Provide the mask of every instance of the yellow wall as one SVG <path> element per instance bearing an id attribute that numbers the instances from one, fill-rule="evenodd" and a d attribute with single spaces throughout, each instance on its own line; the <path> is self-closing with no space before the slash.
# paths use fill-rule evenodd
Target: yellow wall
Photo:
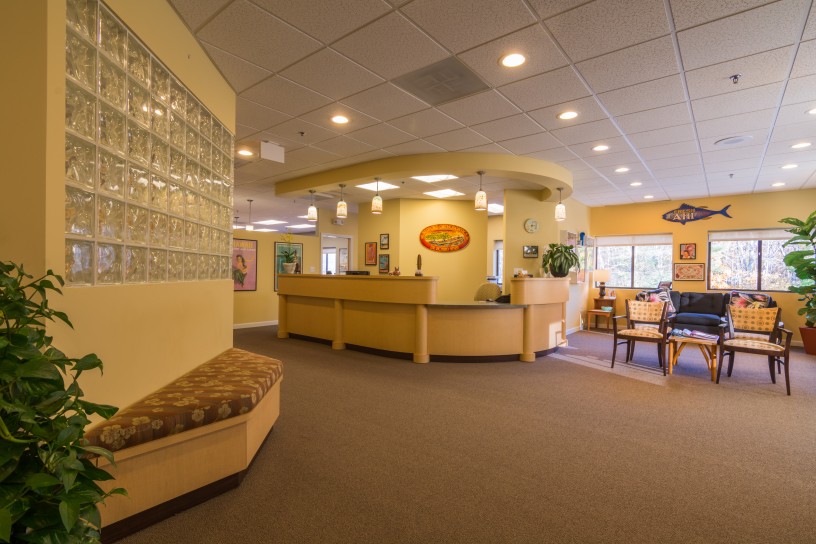
<path id="1" fill-rule="evenodd" d="M 257 291 L 237 291 L 233 293 L 234 307 L 233 323 L 237 325 L 258 324 L 267 324 L 278 321 L 278 296 L 274 289 L 274 243 L 281 241 L 281 232 L 234 231 L 234 238 L 254 240 L 258 240 L 258 248 Z M 313 266 L 316 274 L 320 272 L 320 238 L 316 236 L 292 235 L 292 242 L 303 244 L 303 258 L 302 269 L 308 273 Z M 232 281 L 229 288 L 232 289 Z"/>
<path id="2" fill-rule="evenodd" d="M 0 9 L 4 58 L 7 72 L 21 75 L 0 88 L 4 125 L 2 147 L 4 170 L 2 180 L 0 258 L 23 263 L 32 274 L 51 268 L 59 274 L 64 268 L 64 229 L 65 2 L 6 2 Z M 55 345 L 73 357 L 95 351 L 105 363 L 105 375 L 94 373 L 83 375 L 82 386 L 91 401 L 125 406 L 232 345 L 232 282 L 227 280 L 170 284 L 127 285 L 65 288 L 65 295 L 52 297 L 51 306 L 67 313 L 75 325 L 74 331 L 60 325 L 48 326 Z M 133 2 L 116 0 L 109 3 L 129 27 L 176 74 L 229 129 L 234 130 L 235 95 L 190 36 L 186 28 L 164 0 Z"/>
<path id="3" fill-rule="evenodd" d="M 485 276 L 489 276 L 494 275 L 494 246 L 496 241 L 503 241 L 504 235 L 504 227 L 503 216 L 495 215 L 497 216 L 488 216 L 487 223 L 487 237 L 485 246 L 486 258 Z"/>
<path id="4" fill-rule="evenodd" d="M 352 270 L 367 270 L 373 275 L 378 274 L 378 265 L 365 265 L 365 242 L 375 242 L 377 246 L 377 254 L 386 253 L 390 255 L 390 265 L 392 271 L 394 266 L 400 266 L 401 272 L 413 274 L 415 267 L 415 263 L 400 263 L 397 257 L 400 245 L 400 223 L 401 209 L 399 200 L 388 200 L 383 202 L 383 213 L 378 215 L 370 213 L 370 204 L 366 202 L 360 203 L 357 217 L 358 229 L 354 255 L 350 259 L 350 266 Z M 380 234 L 389 234 L 389 250 L 380 250 Z"/>
<path id="5" fill-rule="evenodd" d="M 590 209 L 592 236 L 624 234 L 671 233 L 673 238 L 673 262 L 679 262 L 679 244 L 697 243 L 697 259 L 689 262 L 708 263 L 708 231 L 773 228 L 785 228 L 778 219 L 791 216 L 805 219 L 813 210 L 816 199 L 816 189 L 803 190 L 685 200 L 602 207 Z M 727 212 L 732 218 L 716 215 L 708 219 L 690 222 L 684 225 L 662 219 L 663 214 L 680 206 L 684 202 L 697 207 L 707 206 L 712 210 L 718 211 L 729 205 Z M 771 294 L 782 309 L 782 319 L 799 340 L 798 327 L 805 323 L 796 313 L 800 307 L 797 295 L 777 292 Z M 673 289 L 688 292 L 706 292 L 706 282 L 692 281 L 674 282 Z M 618 289 L 618 310 L 623 308 L 622 298 L 633 298 L 637 291 Z M 593 296 L 597 295 L 597 289 L 592 289 Z"/>

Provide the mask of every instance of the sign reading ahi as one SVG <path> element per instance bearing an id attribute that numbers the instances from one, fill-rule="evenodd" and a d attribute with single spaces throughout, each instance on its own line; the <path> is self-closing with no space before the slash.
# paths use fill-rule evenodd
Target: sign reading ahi
<path id="1" fill-rule="evenodd" d="M 732 205 L 727 205 L 721 210 L 717 211 L 711 210 L 704 206 L 698 207 L 684 203 L 679 207 L 661 215 L 664 220 L 672 222 L 678 222 L 684 225 L 688 222 L 707 219 L 714 215 L 722 215 L 731 219 L 732 216 L 728 215 L 727 210 Z"/>

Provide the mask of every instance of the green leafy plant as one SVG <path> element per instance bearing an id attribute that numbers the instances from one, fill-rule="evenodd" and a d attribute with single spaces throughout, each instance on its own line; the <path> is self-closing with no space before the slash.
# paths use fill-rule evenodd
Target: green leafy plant
<path id="1" fill-rule="evenodd" d="M 297 254 L 296 248 L 293 244 L 293 235 L 288 231 L 280 237 L 283 243 L 280 248 L 280 254 L 282 257 L 284 263 L 295 263 Z"/>
<path id="2" fill-rule="evenodd" d="M 802 282 L 800 286 L 789 286 L 789 291 L 802 295 L 798 300 L 804 303 L 802 308 L 798 309 L 798 315 L 804 315 L 807 327 L 814 327 L 816 323 L 816 210 L 803 221 L 796 218 L 788 217 L 780 220 L 780 222 L 793 226 L 785 230 L 794 236 L 783 244 L 783 247 L 792 246 L 802 246 L 802 248 L 787 254 L 784 258 L 784 263 L 788 266 L 792 267 L 796 275 Z"/>
<path id="3" fill-rule="evenodd" d="M 569 274 L 569 270 L 574 267 L 580 268 L 580 262 L 578 257 L 574 250 L 575 246 L 555 243 L 548 244 L 549 249 L 545 250 L 542 257 L 542 267 L 555 277 L 565 277 Z"/>
<path id="4" fill-rule="evenodd" d="M 64 543 L 99 543 L 101 521 L 98 504 L 111 494 L 126 494 L 121 488 L 105 493 L 95 482 L 113 479 L 109 473 L 95 466 L 92 460 L 100 456 L 113 462 L 112 454 L 106 449 L 89 445 L 84 438 L 84 429 L 90 422 L 88 415 L 98 414 L 108 420 L 118 408 L 85 401 L 77 380 L 83 372 L 102 368 L 102 363 L 96 355 L 90 354 L 78 359 L 68 357 L 52 345 L 52 338 L 46 335 L 45 321 L 60 321 L 72 327 L 67 315 L 49 307 L 46 295 L 50 292 L 61 293 L 62 278 L 51 271 L 36 279 L 25 273 L 22 266 L 7 262 L 0 262 L 0 542 Z"/>

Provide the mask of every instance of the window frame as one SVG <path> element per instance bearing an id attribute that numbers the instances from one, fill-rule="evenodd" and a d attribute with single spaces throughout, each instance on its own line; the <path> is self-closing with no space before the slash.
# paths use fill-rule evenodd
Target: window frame
<path id="1" fill-rule="evenodd" d="M 668 278 L 673 277 L 672 270 L 674 256 L 673 251 L 673 239 L 671 234 L 663 233 L 664 234 L 618 236 L 596 236 L 594 262 L 595 270 L 599 269 L 598 261 L 603 248 L 608 247 L 629 247 L 630 251 L 630 263 L 629 267 L 630 273 L 630 286 L 614 285 L 610 282 L 606 282 L 606 288 L 623 289 L 653 289 L 657 286 L 635 286 L 635 266 L 636 260 L 635 247 L 658 246 L 667 247 L 670 253 L 668 274 Z M 629 243 L 608 243 L 615 240 Z M 597 287 L 597 281 L 592 283 Z"/>
<path id="2" fill-rule="evenodd" d="M 763 247 L 763 241 L 779 240 L 781 238 L 776 237 L 760 238 L 748 238 L 741 241 L 756 242 L 757 259 L 756 266 L 756 283 L 757 287 L 754 289 L 743 289 L 735 287 L 712 287 L 712 276 L 713 270 L 711 261 L 712 255 L 712 243 L 732 241 L 739 241 L 737 240 L 711 240 L 711 234 L 717 232 L 740 232 L 751 233 L 749 232 L 761 233 L 763 230 L 751 229 L 742 229 L 744 230 L 724 231 L 713 231 L 709 232 L 709 238 L 707 247 L 708 253 L 706 261 L 707 268 L 706 281 L 706 288 L 710 291 L 726 292 L 739 291 L 779 293 L 790 293 L 790 290 L 783 290 L 763 288 L 762 281 L 763 260 L 764 256 Z M 777 231 L 780 229 L 765 229 L 769 232 Z"/>

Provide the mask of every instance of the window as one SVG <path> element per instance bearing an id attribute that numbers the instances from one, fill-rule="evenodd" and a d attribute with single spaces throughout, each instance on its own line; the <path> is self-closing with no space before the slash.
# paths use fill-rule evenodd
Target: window
<path id="1" fill-rule="evenodd" d="M 668 234 L 652 235 L 613 236 L 597 238 L 597 252 L 596 269 L 610 269 L 610 281 L 605 283 L 608 287 L 629 288 L 656 288 L 661 281 L 672 280 L 672 236 Z"/>
<path id="2" fill-rule="evenodd" d="M 783 247 L 784 242 L 790 238 L 790 234 L 781 229 L 770 229 L 766 230 L 722 231 L 709 233 L 709 289 L 727 289 L 774 291 L 787 291 L 790 285 L 801 285 L 801 281 L 795 275 L 792 269 L 784 264 L 783 259 L 786 254 L 797 249 L 796 247 Z"/>
<path id="3" fill-rule="evenodd" d="M 503 282 L 503 240 L 495 240 L 494 243 L 494 260 L 493 275 L 497 277 L 497 283 L 502 286 Z"/>

